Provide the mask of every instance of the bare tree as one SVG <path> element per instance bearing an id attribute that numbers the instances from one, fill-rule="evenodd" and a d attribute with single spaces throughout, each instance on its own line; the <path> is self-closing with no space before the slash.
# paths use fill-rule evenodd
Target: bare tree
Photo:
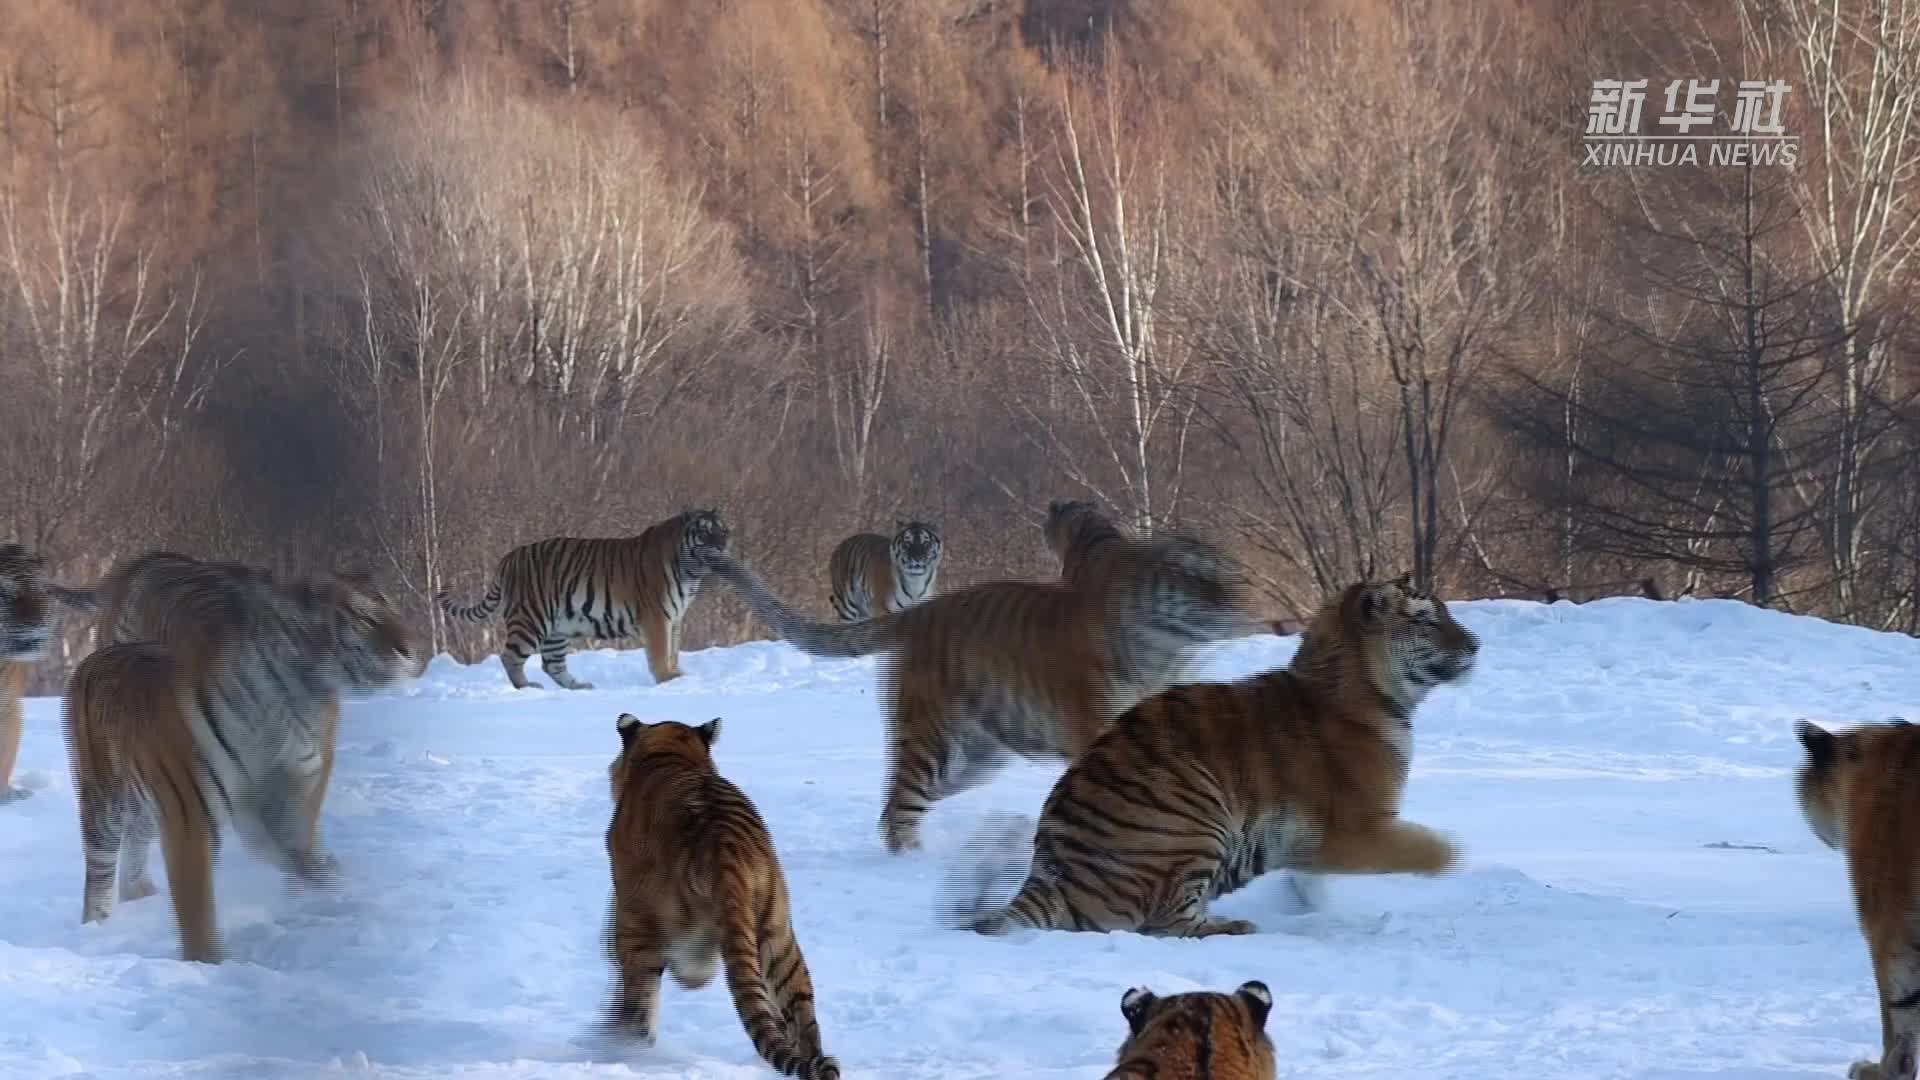
<path id="1" fill-rule="evenodd" d="M 1793 190 L 1816 265 L 1832 271 L 1822 279 L 1847 336 L 1836 400 L 1837 449 L 1828 467 L 1829 507 L 1825 529 L 1837 608 L 1844 618 L 1859 613 L 1858 583 L 1875 496 L 1866 482 L 1877 451 L 1875 410 L 1893 374 L 1890 335 L 1877 332 L 1882 308 L 1900 304 L 1910 293 L 1920 249 L 1920 1 L 1896 0 L 1860 6 L 1805 0 L 1742 0 L 1737 9 L 1745 41 L 1760 60 L 1796 63 L 1809 130 L 1800 142 L 1804 160 L 1794 172 Z M 1772 113 L 1763 106 L 1755 115 L 1763 120 Z M 1770 80 L 1752 80 L 1766 92 Z"/>
<path id="2" fill-rule="evenodd" d="M 1029 436 L 1075 481 L 1124 509 L 1135 525 L 1143 528 L 1173 515 L 1178 505 L 1186 444 L 1196 405 L 1190 387 L 1194 364 L 1193 343 L 1168 317 L 1175 295 L 1187 285 L 1175 168 L 1154 130 L 1144 95 L 1124 84 L 1118 64 L 1108 63 L 1083 87 L 1073 79 L 1061 80 L 1053 167 L 1045 179 L 1049 251 L 1020 272 L 1043 366 L 1063 387 L 1085 447 L 1044 406 L 1048 388 L 1032 386 L 1033 371 L 1014 384 L 1015 404 L 1028 419 Z"/>

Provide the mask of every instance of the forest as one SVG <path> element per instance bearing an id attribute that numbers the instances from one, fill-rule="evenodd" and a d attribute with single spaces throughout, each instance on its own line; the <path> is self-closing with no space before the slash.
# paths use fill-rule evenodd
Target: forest
<path id="1" fill-rule="evenodd" d="M 1920 267 L 1920 0 L 706 0 L 9 0 L 0 68 L 0 535 L 39 548 L 65 583 L 93 583 L 116 559 L 153 546 L 285 569 L 369 569 L 446 651 L 469 660 L 491 651 L 485 635 L 446 624 L 431 596 L 477 597 L 508 547 L 548 536 L 624 536 L 693 506 L 722 509 L 739 555 L 803 607 L 825 614 L 827 555 L 842 537 L 922 516 L 945 533 L 941 586 L 1056 573 L 1038 528 L 1050 499 L 1095 498 L 1126 524 L 1200 529 L 1247 560 L 1277 617 L 1298 617 L 1359 574 L 1407 572 L 1448 597 L 1720 596 L 1887 630 L 1920 631 L 1920 329 L 1911 321 Z M 1735 86 L 1785 83 L 1776 118 L 1795 152 L 1594 164 L 1601 80 L 1646 80 L 1639 135 L 1686 111 L 1721 133 L 1753 104 Z M 687 648 L 765 634 L 724 589 L 692 609 Z M 86 643 L 72 619 L 65 647 L 37 676 L 48 693 Z"/>

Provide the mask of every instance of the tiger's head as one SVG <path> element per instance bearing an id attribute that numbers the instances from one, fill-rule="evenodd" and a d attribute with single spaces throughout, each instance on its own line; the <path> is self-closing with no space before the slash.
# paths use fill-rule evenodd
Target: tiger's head
<path id="1" fill-rule="evenodd" d="M 896 521 L 896 531 L 890 545 L 892 557 L 909 575 L 925 575 L 941 557 L 943 545 L 940 533 L 936 526 L 918 520 Z"/>
<path id="2" fill-rule="evenodd" d="M 45 655 L 52 640 L 51 621 L 51 598 L 46 577 L 46 564 L 43 556 L 17 543 L 0 544 L 0 661 L 30 661 Z"/>
<path id="3" fill-rule="evenodd" d="M 1099 540 L 1121 535 L 1116 525 L 1094 502 L 1086 500 L 1055 500 L 1050 503 L 1042 531 L 1048 550 L 1059 560 L 1064 563 L 1069 553 L 1086 547 Z"/>
<path id="4" fill-rule="evenodd" d="M 1812 832 L 1830 848 L 1840 849 L 1846 842 L 1847 809 L 1852 803 L 1854 790 L 1864 766 L 1876 761 L 1901 760 L 1920 738 L 1920 728 L 1905 720 L 1862 725 L 1840 732 L 1830 731 L 1803 718 L 1795 722 L 1794 731 L 1806 754 L 1796 777 L 1796 792 L 1804 817 Z"/>
<path id="5" fill-rule="evenodd" d="M 679 515 L 680 533 L 678 546 L 680 555 L 693 557 L 682 560 L 695 568 L 703 568 L 705 555 L 728 553 L 732 531 L 716 508 L 686 510 Z"/>
<path id="6" fill-rule="evenodd" d="M 1160 996 L 1143 986 L 1128 989 L 1121 998 L 1121 1010 L 1130 1030 L 1117 1055 L 1120 1063 L 1135 1061 L 1158 1066 L 1178 1075 L 1188 1075 L 1180 1067 L 1199 1064 L 1192 1059 L 1203 1055 L 1213 1059 L 1219 1075 L 1251 1076 L 1269 1074 L 1259 1066 L 1271 1066 L 1272 1045 L 1264 1030 L 1273 1002 L 1270 990 L 1262 981 L 1248 980 L 1230 993 L 1199 991 Z"/>
<path id="7" fill-rule="evenodd" d="M 720 735 L 721 719 L 717 717 L 702 725 L 692 726 L 672 721 L 649 724 L 628 713 L 623 713 L 615 720 L 622 747 L 608 769 L 613 800 L 617 803 L 622 792 L 633 778 L 643 759 L 659 755 L 693 765 L 704 771 L 714 771 L 711 750 Z"/>
<path id="8" fill-rule="evenodd" d="M 1388 582 L 1363 581 L 1350 586 L 1323 608 L 1306 630 L 1291 667 L 1309 677 L 1340 677 L 1339 665 L 1349 657 L 1357 660 L 1367 682 L 1405 718 L 1435 686 L 1467 680 L 1474 668 L 1480 643 L 1476 635 L 1455 621 L 1444 602 L 1411 586 L 1408 573 Z"/>
<path id="9" fill-rule="evenodd" d="M 424 642 L 390 599 L 375 584 L 368 574 L 336 573 L 277 586 L 291 599 L 308 634 L 318 679 L 328 685 L 366 691 L 385 688 L 422 674 L 426 664 Z"/>

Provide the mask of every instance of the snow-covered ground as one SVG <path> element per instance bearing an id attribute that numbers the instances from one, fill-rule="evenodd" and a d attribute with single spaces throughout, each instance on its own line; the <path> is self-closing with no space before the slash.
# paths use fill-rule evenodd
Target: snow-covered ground
<path id="1" fill-rule="evenodd" d="M 716 760 L 768 819 L 792 888 L 796 930 L 815 979 L 825 1043 L 853 1079 L 1101 1078 L 1124 1032 L 1118 1000 L 1132 984 L 1169 992 L 1263 979 L 1275 993 L 1269 1029 L 1286 1077 L 1834 1077 L 1879 1046 L 1875 1000 L 1840 861 L 1802 825 L 1791 791 L 1797 715 L 1848 723 L 1920 711 L 1920 642 L 1732 604 L 1621 599 L 1576 606 L 1487 601 L 1453 606 L 1485 643 L 1473 682 L 1437 692 L 1420 714 L 1406 815 L 1456 834 L 1469 850 L 1468 869 L 1448 879 L 1335 879 L 1323 912 L 1284 916 L 1279 880 L 1262 880 L 1215 909 L 1260 923 L 1259 936 L 1196 941 L 1062 932 L 992 940 L 936 927 L 932 908 L 943 865 L 988 810 L 1036 811 L 1059 767 L 1021 766 L 933 811 L 919 856 L 887 857 L 876 834 L 882 763 L 872 661 L 818 662 L 776 642 L 687 654 L 684 679 L 654 687 L 640 651 L 575 654 L 571 669 L 599 689 L 511 691 L 496 659 L 466 668 L 441 658 L 407 690 L 348 704 L 324 827 L 346 877 L 335 895 L 295 894 L 231 843 L 222 854 L 217 898 L 232 961 L 216 968 L 180 962 L 166 895 L 122 905 L 106 924 L 80 926 L 82 862 L 55 698 L 29 701 L 20 779 L 39 793 L 0 809 L 0 1077 L 764 1077 L 720 980 L 695 993 L 666 984 L 659 1046 L 620 1064 L 595 1064 L 572 1042 L 599 1009 L 609 981 L 598 938 L 610 886 L 603 847 L 616 716 L 726 722 Z M 1212 672 L 1228 677 L 1286 662 L 1294 641 L 1262 636 L 1218 649 Z"/>

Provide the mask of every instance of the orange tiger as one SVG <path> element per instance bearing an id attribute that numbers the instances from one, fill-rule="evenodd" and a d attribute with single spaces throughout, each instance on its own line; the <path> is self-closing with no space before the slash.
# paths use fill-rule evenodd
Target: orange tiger
<path id="1" fill-rule="evenodd" d="M 731 531 L 716 509 L 689 510 L 648 527 L 637 536 L 616 538 L 553 537 L 514 548 L 498 561 L 493 580 L 479 605 L 457 605 L 442 591 L 435 597 L 448 618 L 477 623 L 489 622 L 504 604 L 506 631 L 499 655 L 513 688 L 526 689 L 525 661 L 538 650 L 545 673 L 559 688 L 589 691 L 593 684 L 573 678 L 565 666 L 569 642 L 591 638 L 610 640 L 642 636 L 651 673 L 659 684 L 677 678 L 681 622 L 703 582 L 705 567 L 695 554 L 727 551 Z"/>
<path id="2" fill-rule="evenodd" d="M 1267 985 L 1256 980 L 1243 983 L 1231 994 L 1202 991 L 1159 997 L 1143 986 L 1130 989 L 1122 996 L 1121 1009 L 1130 1030 L 1119 1051 L 1118 1064 L 1104 1080 L 1277 1080 L 1274 1048 L 1264 1029 L 1273 1001 Z"/>
<path id="3" fill-rule="evenodd" d="M 788 889 L 769 831 L 751 800 L 718 772 L 710 753 L 722 726 L 718 718 L 696 728 L 671 721 L 647 725 L 628 713 L 615 722 L 622 746 L 609 770 L 614 810 L 605 838 L 615 890 L 606 938 L 617 984 L 601 1034 L 652 1045 L 656 1036 L 662 974 L 669 970 L 684 989 L 704 988 L 721 962 L 737 1012 L 759 1056 L 782 1074 L 816 1080 L 836 1080 L 841 1074 L 837 1060 L 823 1054 L 810 975 L 792 928 Z"/>
<path id="4" fill-rule="evenodd" d="M 1144 700 L 1118 719 L 1066 768 L 1043 805 L 1028 860 L 1020 857 L 1028 822 L 1021 816 L 999 815 L 970 844 L 983 858 L 948 875 L 944 921 L 990 934 L 1020 927 L 1195 937 L 1256 932 L 1253 923 L 1210 917 L 1208 904 L 1273 870 L 1291 869 L 1298 898 L 1311 906 L 1320 874 L 1441 873 L 1454 868 L 1460 856 L 1451 840 L 1397 816 L 1410 764 L 1413 712 L 1434 687 L 1466 679 L 1474 667 L 1479 642 L 1438 600 L 1412 588 L 1405 578 L 1351 585 L 1318 612 L 1289 666 L 1232 682 L 1178 685 Z M 987 897 L 1004 880 L 1024 872 L 1025 882 L 1008 906 L 990 911 Z"/>
<path id="5" fill-rule="evenodd" d="M 146 869 L 151 843 L 160 840 L 183 954 L 188 961 L 220 961 L 210 865 L 223 828 L 236 831 L 247 849 L 308 884 L 331 885 L 338 867 L 319 841 L 318 821 L 329 775 L 341 691 L 385 688 L 418 673 L 423 659 L 418 639 L 386 598 L 357 575 L 330 575 L 284 583 L 261 571 L 155 551 L 117 564 L 102 587 L 101 630 L 143 638 L 104 642 L 82 661 L 69 680 L 62 717 L 78 804 L 85 871 L 82 922 L 104 920 L 115 908 L 114 877 L 118 868 L 120 900 L 139 900 L 158 891 Z"/>
<path id="6" fill-rule="evenodd" d="M 859 533 L 844 539 L 834 550 L 829 558 L 830 604 L 843 622 L 865 621 L 875 614 L 903 610 L 932 596 L 943 552 L 943 541 L 938 527 L 918 520 L 896 522 L 896 531 L 891 541 L 877 533 Z"/>
<path id="7" fill-rule="evenodd" d="M 23 700 L 31 665 L 46 654 L 52 642 L 52 617 L 54 603 L 80 613 L 90 613 L 96 609 L 93 594 L 60 586 L 47 579 L 45 557 L 17 543 L 0 544 L 0 803 L 15 801 L 33 793 L 11 783 L 23 732 Z"/>
<path id="8" fill-rule="evenodd" d="M 1833 732 L 1801 719 L 1794 728 L 1806 754 L 1796 779 L 1796 793 L 1808 827 L 1823 843 L 1844 853 L 1859 925 L 1867 944 L 1877 991 L 1882 1034 L 1881 1058 L 1854 1062 L 1847 1075 L 1858 1080 L 1913 1080 L 1920 1060 L 1920 943 L 1914 936 L 1920 921 L 1920 805 L 1914 796 L 1920 787 L 1920 727 L 1903 720 Z"/>
<path id="9" fill-rule="evenodd" d="M 1011 758 L 1068 759 L 1088 745 L 1112 717 L 1166 684 L 1167 677 L 1198 644 L 1264 631 L 1267 624 L 1245 612 L 1245 576 L 1217 547 L 1187 537 L 1159 536 L 1129 544 L 1125 552 L 1071 583 L 991 582 L 944 593 L 913 607 L 861 622 L 833 624 L 806 619 L 774 596 L 760 577 L 725 555 L 707 557 L 713 572 L 743 597 L 752 610 L 794 646 L 815 656 L 847 658 L 886 652 L 880 671 L 889 764 L 880 828 L 889 852 L 918 848 L 920 822 L 934 802 L 983 783 Z"/>

